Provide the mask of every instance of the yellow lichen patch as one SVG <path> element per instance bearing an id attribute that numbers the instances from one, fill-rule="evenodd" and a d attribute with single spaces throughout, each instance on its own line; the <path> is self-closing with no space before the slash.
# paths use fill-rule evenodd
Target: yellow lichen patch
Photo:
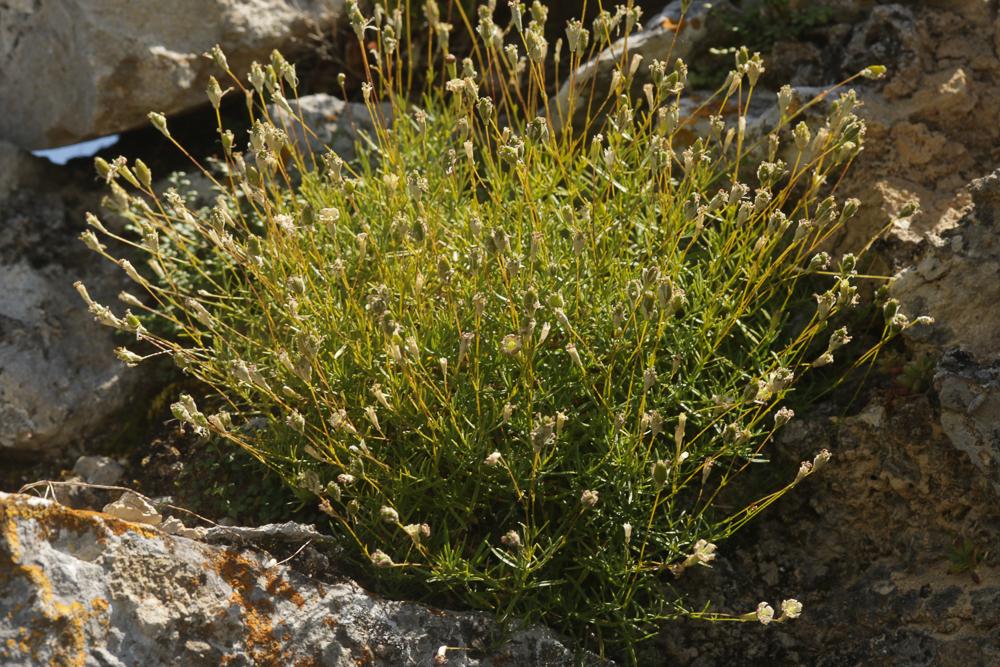
<path id="1" fill-rule="evenodd" d="M 26 627 L 22 627 L 19 642 L 8 641 L 4 652 L 18 651 L 36 658 L 40 648 L 46 644 L 53 644 L 52 661 L 61 665 L 82 666 L 86 663 L 87 623 L 97 616 L 107 624 L 109 606 L 106 600 L 95 598 L 88 606 L 77 600 L 66 602 L 56 599 L 51 581 L 43 568 L 26 560 L 19 529 L 32 521 L 40 539 L 47 539 L 55 531 L 66 529 L 79 533 L 94 531 L 100 536 L 107 533 L 109 522 L 99 513 L 78 511 L 24 496 L 6 496 L 0 503 L 0 581 L 7 589 L 16 578 L 25 580 L 29 591 L 37 598 L 33 606 L 34 616 Z"/>
<path id="2" fill-rule="evenodd" d="M 287 662 L 287 656 L 273 632 L 272 616 L 275 611 L 274 604 L 266 597 L 254 595 L 259 575 L 256 564 L 249 559 L 229 550 L 224 550 L 217 555 L 213 564 L 216 572 L 232 587 L 233 591 L 230 601 L 240 608 L 246 630 L 246 650 L 253 659 L 255 664 L 282 664 Z"/>
<path id="3" fill-rule="evenodd" d="M 94 529 L 100 540 L 109 533 L 117 536 L 130 532 L 149 538 L 163 536 L 160 532 L 147 525 L 129 522 L 98 512 L 74 509 L 52 502 L 45 502 L 35 498 L 11 495 L 0 501 L 0 523 L 3 527 L 3 537 L 16 540 L 16 535 L 12 536 L 11 531 L 16 529 L 15 519 L 36 521 L 44 537 L 48 538 L 54 530 L 67 529 L 79 533 Z"/>

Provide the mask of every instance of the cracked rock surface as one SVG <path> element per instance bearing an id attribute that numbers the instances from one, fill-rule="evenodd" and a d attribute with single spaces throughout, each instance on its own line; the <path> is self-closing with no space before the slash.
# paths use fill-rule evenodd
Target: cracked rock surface
<path id="1" fill-rule="evenodd" d="M 220 547 L 166 534 L 150 526 L 127 522 L 104 514 L 70 509 L 40 498 L 0 493 L 0 664 L 12 666 L 45 664 L 128 665 L 312 665 L 333 667 L 431 665 L 441 646 L 448 646 L 446 665 L 485 666 L 493 665 L 560 666 L 574 663 L 573 653 L 548 631 L 536 628 L 521 630 L 503 642 L 495 623 L 483 614 L 446 612 L 418 604 L 380 599 L 351 582 L 319 583 L 253 551 Z"/>

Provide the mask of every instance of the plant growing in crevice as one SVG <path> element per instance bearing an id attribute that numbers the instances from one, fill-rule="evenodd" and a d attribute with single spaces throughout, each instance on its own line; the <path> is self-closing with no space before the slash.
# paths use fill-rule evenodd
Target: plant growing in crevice
<path id="1" fill-rule="evenodd" d="M 650 62 L 651 81 L 637 97 L 628 94 L 641 62 L 625 50 L 611 91 L 589 93 L 602 125 L 573 129 L 546 97 L 545 6 L 512 4 L 512 24 L 498 27 L 487 4 L 478 10 L 476 57 L 459 62 L 448 54 L 449 33 L 427 2 L 427 90 L 408 89 L 407 28 L 399 8 L 366 17 L 350 2 L 349 18 L 360 43 L 372 42 L 362 93 L 375 127 L 350 164 L 331 152 L 313 154 L 296 106 L 296 69 L 276 53 L 241 81 L 218 48 L 211 53 L 234 89 L 226 92 L 213 78 L 208 92 L 216 108 L 223 94 L 244 95 L 253 124 L 245 151 L 219 122 L 224 153 L 217 169 L 204 171 L 221 192 L 213 209 L 195 213 L 176 192 L 157 193 L 147 168 L 122 159 L 98 165 L 113 191 L 108 203 L 136 229 L 133 236 L 116 235 L 92 215 L 86 243 L 125 270 L 146 297 L 124 296 L 131 310 L 120 316 L 79 289 L 97 319 L 151 345 L 205 384 L 211 403 L 184 396 L 173 407 L 175 417 L 247 451 L 317 503 L 386 591 L 426 594 L 515 619 L 550 623 L 599 651 L 622 651 L 634 661 L 633 644 L 676 615 L 778 623 L 799 616 L 795 600 L 742 613 L 690 610 L 671 591 L 671 579 L 712 561 L 722 541 L 824 465 L 830 453 L 820 452 L 779 487 L 743 508 L 716 502 L 763 454 L 777 430 L 793 416 L 784 400 L 817 367 L 849 369 L 873 360 L 882 342 L 850 359 L 841 358 L 850 336 L 839 320 L 857 304 L 856 256 L 832 259 L 821 248 L 858 207 L 823 193 L 860 150 L 864 132 L 852 94 L 841 95 L 822 126 L 809 128 L 781 94 L 779 125 L 753 138 L 744 114 L 764 66 L 758 55 L 741 50 L 727 82 L 692 115 L 680 112 L 687 71 L 685 63 Z M 570 71 L 637 25 L 638 12 L 626 5 L 586 26 L 569 23 Z M 130 245 L 148 261 L 141 269 L 109 253 L 94 230 Z M 890 306 L 882 340 L 911 324 Z M 686 140 L 704 110 L 713 113 L 707 134 Z M 137 313 L 172 324 L 171 334 L 156 333 Z M 791 145 L 782 153 L 779 133 L 793 127 Z M 152 113 L 152 122 L 170 139 L 166 118 Z M 122 348 L 122 359 L 137 364 L 143 356 Z"/>

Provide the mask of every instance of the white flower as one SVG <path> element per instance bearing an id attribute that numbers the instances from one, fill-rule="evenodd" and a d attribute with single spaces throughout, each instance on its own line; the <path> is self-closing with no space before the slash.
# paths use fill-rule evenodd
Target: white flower
<path id="1" fill-rule="evenodd" d="M 430 536 L 431 530 L 429 524 L 424 523 L 422 524 L 409 524 L 403 527 L 404 532 L 408 535 L 415 544 L 420 544 L 422 538 L 426 538 Z"/>
<path id="2" fill-rule="evenodd" d="M 697 563 L 706 565 L 715 559 L 717 546 L 701 538 L 695 543 L 693 552 L 691 556 Z"/>
<path id="3" fill-rule="evenodd" d="M 501 351 L 508 356 L 512 356 L 518 353 L 522 349 L 522 344 L 520 336 L 513 334 L 508 334 L 501 340 Z"/>
<path id="4" fill-rule="evenodd" d="M 785 424 L 793 418 L 795 414 L 794 411 L 786 407 L 782 407 L 774 414 L 774 420 L 776 428 Z"/>
<path id="5" fill-rule="evenodd" d="M 502 456 L 499 451 L 495 451 L 484 459 L 484 464 L 491 467 L 498 465 L 500 461 Z"/>
<path id="6" fill-rule="evenodd" d="M 765 602 L 761 602 L 758 606 L 755 613 L 757 619 L 763 626 L 768 624 L 774 619 L 774 611 L 772 607 Z"/>
<path id="7" fill-rule="evenodd" d="M 781 608 L 783 618 L 793 619 L 800 616 L 803 608 L 803 606 L 797 599 L 787 599 L 781 602 Z"/>
<path id="8" fill-rule="evenodd" d="M 630 542 L 632 534 L 632 525 L 629 523 L 623 523 L 624 540 L 627 545 Z"/>
<path id="9" fill-rule="evenodd" d="M 581 502 L 585 508 L 592 508 L 598 503 L 599 495 L 597 491 L 591 490 L 584 490 L 581 495 Z"/>
<path id="10" fill-rule="evenodd" d="M 383 521 L 387 523 L 398 523 L 399 519 L 398 512 L 392 508 L 387 506 L 382 506 L 380 510 L 380 516 Z"/>
<path id="11" fill-rule="evenodd" d="M 391 558 L 381 550 L 376 550 L 371 554 L 370 558 L 374 566 L 381 568 L 385 568 L 393 566 L 394 564 Z"/>

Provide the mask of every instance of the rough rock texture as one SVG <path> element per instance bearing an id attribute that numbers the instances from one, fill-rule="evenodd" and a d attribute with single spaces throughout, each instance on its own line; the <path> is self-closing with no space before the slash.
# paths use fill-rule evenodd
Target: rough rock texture
<path id="1" fill-rule="evenodd" d="M 278 564 L 271 565 L 258 553 L 210 546 L 96 513 L 69 509 L 41 499 L 0 493 L 0 665 L 66 664 L 131 665 L 318 665 L 334 667 L 432 665 L 440 646 L 448 646 L 446 665 L 488 665 L 561 666 L 573 663 L 572 653 L 548 632 L 538 629 L 520 631 L 505 643 L 495 647 L 496 628 L 485 615 L 445 612 L 419 605 L 378 599 L 351 582 L 321 584 Z"/>
<path id="2" fill-rule="evenodd" d="M 37 179 L 42 170 L 43 160 L 35 158 L 25 151 L 9 143 L 0 140 L 0 202 L 3 202 L 20 187 Z"/>
<path id="3" fill-rule="evenodd" d="M 752 611 L 761 599 L 776 605 L 781 598 L 794 597 L 804 602 L 803 617 L 783 625 L 683 623 L 665 629 L 662 645 L 672 664 L 708 667 L 727 664 L 764 665 L 943 667 L 990 667 L 1000 663 L 1000 569 L 995 554 L 1000 525 L 996 488 L 942 430 L 932 401 L 926 396 L 909 396 L 873 403 L 853 418 L 818 418 L 789 424 L 767 473 L 776 476 L 769 488 L 794 476 L 799 460 L 809 460 L 820 447 L 834 452 L 828 467 L 790 494 L 737 537 L 721 545 L 713 569 L 699 568 L 677 582 L 697 599 L 710 599 L 717 608 L 730 612 Z"/>
<path id="4" fill-rule="evenodd" d="M 925 239 L 938 244 L 941 234 L 956 225 L 972 203 L 966 184 L 1000 166 L 1000 123 L 996 123 L 996 110 L 1000 105 L 1000 30 L 996 4 L 979 0 L 950 0 L 946 2 L 908 3 L 881 3 L 854 15 L 861 20 L 846 31 L 832 30 L 827 57 L 841 57 L 837 74 L 842 75 L 876 62 L 886 65 L 889 71 L 885 81 L 868 83 L 861 88 L 868 128 L 866 148 L 845 185 L 844 194 L 861 198 L 865 208 L 857 226 L 862 234 L 878 229 L 910 202 L 919 203 L 921 213 L 893 225 L 890 235 L 907 245 Z"/>
<path id="5" fill-rule="evenodd" d="M 933 383 L 940 403 L 940 421 L 942 428 L 954 446 L 966 454 L 982 476 L 993 484 L 995 492 L 1000 496 L 1000 354 L 990 365 L 978 365 L 968 354 L 955 350 L 945 355 L 939 363 Z"/>
<path id="6" fill-rule="evenodd" d="M 295 55 L 309 37 L 329 30 L 340 14 L 343 0 L 172 0 L 168 2 L 136 2 L 128 0 L 66 0 L 58 3 L 45 0 L 10 0 L 0 5 L 0 138 L 31 149 L 63 145 L 145 124 L 147 111 L 176 113 L 205 103 L 204 86 L 215 65 L 200 55 L 217 43 L 224 48 L 233 71 L 243 77 L 253 59 L 265 59 L 274 47 Z"/>
<path id="7" fill-rule="evenodd" d="M 0 389 L 0 457 L 7 458 L 13 452 L 36 454 L 87 435 L 123 406 L 137 376 L 123 377 L 124 366 L 113 357 L 114 339 L 110 332 L 94 323 L 71 285 L 76 278 L 93 285 L 95 296 L 111 303 L 122 284 L 107 264 L 98 263 L 76 238 L 84 223 L 81 205 L 94 206 L 93 195 L 83 194 L 60 170 L 17 150 L 0 146 L 0 158 L 9 169 L 0 170 L 2 182 L 14 184 L 5 198 L 0 191 Z"/>
<path id="8" fill-rule="evenodd" d="M 1000 285 L 1000 169 L 989 176 L 975 180 L 968 189 L 974 194 L 975 209 L 938 237 L 937 243 L 926 243 L 913 265 L 902 270 L 893 281 L 892 292 L 901 302 L 908 315 L 931 314 L 936 320 L 934 327 L 913 329 L 911 335 L 914 339 L 942 348 L 957 347 L 983 361 L 992 357 L 1000 359 L 1000 312 L 997 308 Z"/>
<path id="9" fill-rule="evenodd" d="M 975 206 L 953 228 L 943 233 L 938 243 L 924 243 L 922 256 L 896 276 L 891 290 L 909 313 L 923 312 L 933 315 L 937 321 L 932 327 L 914 329 L 907 332 L 913 344 L 937 351 L 940 357 L 934 382 L 940 404 L 940 423 L 953 444 L 967 455 L 984 477 L 992 482 L 996 491 L 1000 494 L 1000 307 L 1000 169 L 972 182 L 969 187 Z"/>

